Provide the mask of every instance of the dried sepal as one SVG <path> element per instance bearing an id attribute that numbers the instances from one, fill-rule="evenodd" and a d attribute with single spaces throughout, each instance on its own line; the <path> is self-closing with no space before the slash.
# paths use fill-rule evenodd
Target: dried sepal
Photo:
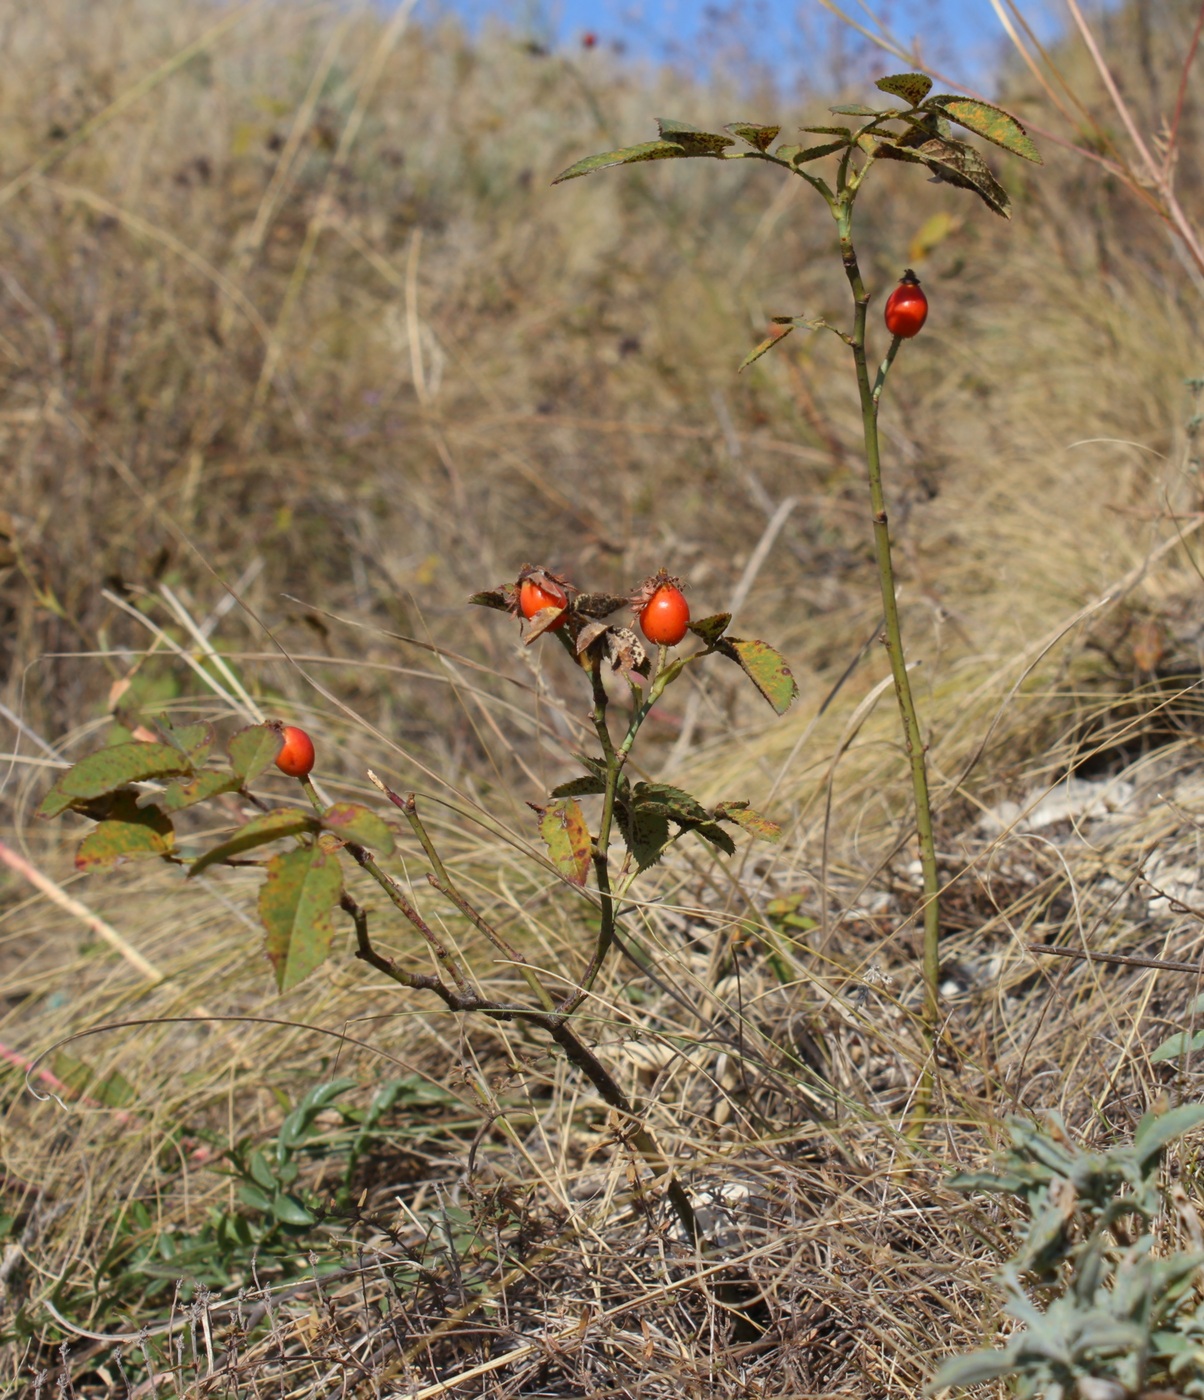
<path id="1" fill-rule="evenodd" d="M 672 587 L 684 592 L 682 580 L 678 577 L 671 575 L 662 567 L 657 573 L 645 579 L 633 592 L 628 600 L 637 621 L 652 598 L 661 587 Z"/>
<path id="2" fill-rule="evenodd" d="M 633 685 L 649 674 L 649 660 L 644 647 L 634 632 L 627 627 L 609 627 L 606 636 L 606 656 L 613 670 L 622 674 Z"/>

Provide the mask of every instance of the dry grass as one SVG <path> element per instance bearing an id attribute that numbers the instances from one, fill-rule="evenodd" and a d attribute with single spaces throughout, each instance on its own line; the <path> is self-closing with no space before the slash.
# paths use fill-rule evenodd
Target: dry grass
<path id="1" fill-rule="evenodd" d="M 940 803 L 952 1046 L 924 1141 L 902 1134 L 918 1071 L 916 897 L 895 718 L 874 648 L 819 711 L 878 621 L 854 402 L 837 342 L 793 340 L 737 380 L 732 369 L 775 312 L 843 313 L 827 217 L 760 171 L 653 166 L 550 190 L 548 178 L 582 153 L 650 133 L 653 115 L 822 121 L 823 95 L 766 112 L 767 97 L 587 57 L 537 56 L 500 31 L 477 42 L 322 4 L 220 10 L 148 0 L 14 0 L 0 20 L 7 70 L 0 103 L 0 417 L 6 732 L 5 843 L 49 883 L 37 889 L 10 866 L 0 913 L 0 1039 L 14 1061 L 0 1084 L 0 1387 L 10 1394 L 762 1396 L 917 1394 L 937 1359 L 989 1335 L 1007 1215 L 944 1189 L 947 1167 L 982 1162 L 1007 1111 L 1058 1109 L 1087 1136 L 1124 1135 L 1158 1093 L 1196 1091 L 1147 1060 L 1191 999 L 1182 976 L 1033 957 L 1042 941 L 1190 960 L 1198 948 L 1199 458 L 1185 378 L 1202 370 L 1197 293 L 1136 204 L 1053 150 L 1045 172 L 1002 171 L 1018 197 L 1011 228 L 947 190 L 889 171 L 862 206 L 864 263 L 879 291 L 895 280 L 929 214 L 952 214 L 950 233 L 919 265 L 935 305 L 930 326 L 895 367 L 884 423 L 905 616 Z M 769 638 L 791 657 L 803 698 L 783 722 L 722 673 L 667 708 L 643 763 L 710 798 L 750 797 L 785 824 L 785 841 L 721 863 L 683 846 L 641 886 L 625 935 L 639 961 L 616 959 L 581 1019 L 582 1032 L 634 1093 L 703 1212 L 707 1251 L 684 1241 L 615 1122 L 546 1043 L 512 1025 L 463 1024 L 339 958 L 285 998 L 269 992 L 249 877 L 227 871 L 185 887 L 170 870 L 76 876 L 66 827 L 31 819 L 54 771 L 142 712 L 212 718 L 226 730 L 261 711 L 303 720 L 318 736 L 328 793 L 373 801 L 366 767 L 419 799 L 464 887 L 554 977 L 580 969 L 592 912 L 538 864 L 528 803 L 571 774 L 584 701 L 558 651 L 519 648 L 509 626 L 462 603 L 532 559 L 621 591 L 662 564 L 685 577 L 701 612 L 728 605 L 776 507 L 798 501 L 741 602 L 737 631 Z M 274 1143 L 289 1102 L 337 1072 L 358 1079 L 361 1107 L 381 1081 L 414 1072 L 447 1091 L 437 1103 L 394 1110 L 340 1210 L 285 1256 L 237 1257 L 220 1287 L 162 1254 L 237 1202 L 221 1153 L 242 1139 Z M 987 830 L 979 813 L 1058 781 L 1074 763 L 1133 783 L 1122 812 L 1073 826 Z M 133 1090 L 125 1107 L 34 1097 L 18 1066 L 61 1038 L 119 1022 L 68 1051 Z M 427 892 L 414 846 L 399 867 L 496 992 L 517 979 Z M 408 933 L 379 914 L 382 943 L 421 966 Z M 337 1164 L 313 1159 L 306 1180 L 330 1191 Z M 1199 110 L 1190 109 L 1187 163 L 1199 159 Z M 204 653 L 197 632 L 219 650 L 245 694 Z"/>

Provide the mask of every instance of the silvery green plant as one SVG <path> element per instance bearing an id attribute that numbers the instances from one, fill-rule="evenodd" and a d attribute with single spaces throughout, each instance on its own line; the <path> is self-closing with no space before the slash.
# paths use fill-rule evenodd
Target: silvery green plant
<path id="1" fill-rule="evenodd" d="M 1086 1151 L 1072 1142 L 1060 1118 L 1051 1114 L 1046 1132 L 1019 1117 L 1007 1120 L 1012 1146 L 997 1172 L 958 1173 L 949 1182 L 955 1189 L 1011 1195 L 1024 1203 L 1030 1215 L 1025 1237 L 998 1275 L 1007 1298 L 1004 1311 L 1020 1325 L 1001 1348 L 954 1357 L 943 1365 L 927 1389 L 931 1393 L 1006 1378 L 1017 1396 L 1060 1400 L 1075 1393 L 1085 1400 L 1124 1400 L 1155 1388 L 1204 1398 L 1204 1300 L 1200 1288 L 1204 1249 L 1165 1253 L 1150 1226 L 1169 1204 L 1160 1170 L 1165 1147 L 1204 1122 L 1204 1105 L 1192 1104 L 1144 1116 L 1131 1143 L 1102 1152 Z M 1201 1245 L 1199 1222 L 1188 1205 L 1189 1231 Z"/>

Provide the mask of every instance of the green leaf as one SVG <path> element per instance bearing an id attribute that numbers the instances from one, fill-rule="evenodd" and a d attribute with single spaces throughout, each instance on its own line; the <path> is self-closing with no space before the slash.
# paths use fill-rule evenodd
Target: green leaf
<path id="1" fill-rule="evenodd" d="M 724 130 L 732 133 L 757 149 L 764 152 L 781 131 L 780 125 L 766 125 L 744 122 L 725 123 Z"/>
<path id="2" fill-rule="evenodd" d="M 275 761 L 283 746 L 283 735 L 279 729 L 269 724 L 261 724 L 244 728 L 232 736 L 227 747 L 232 766 L 242 785 L 248 784 Z"/>
<path id="3" fill-rule="evenodd" d="M 780 825 L 764 817 L 752 809 L 747 802 L 732 802 L 720 804 L 716 807 L 714 815 L 719 820 L 731 821 L 752 835 L 756 839 L 774 843 L 780 840 L 782 834 Z"/>
<path id="4" fill-rule="evenodd" d="M 982 101 L 950 95 L 938 95 L 925 102 L 925 109 L 939 111 L 950 120 L 1013 154 L 1038 164 L 1043 164 L 1042 157 L 1021 123 L 1009 113 L 998 107 Z"/>
<path id="5" fill-rule="evenodd" d="M 689 623 L 689 630 L 703 641 L 709 648 L 713 648 L 718 640 L 722 637 L 731 620 L 731 613 L 719 613 Z"/>
<path id="6" fill-rule="evenodd" d="M 658 140 L 602 153 L 582 159 L 556 176 L 551 183 L 555 185 L 608 167 L 673 158 L 684 158 L 689 154 L 681 144 L 672 141 Z M 475 595 L 471 601 L 480 602 L 484 595 Z"/>
<path id="7" fill-rule="evenodd" d="M 726 149 L 733 147 L 735 143 L 730 137 L 715 133 L 703 132 L 688 124 L 665 118 L 657 118 L 657 126 L 662 139 L 679 145 L 687 156 L 717 156 Z"/>
<path id="8" fill-rule="evenodd" d="M 783 331 L 765 338 L 743 359 L 737 369 L 737 373 L 741 372 L 781 342 L 796 328 L 792 325 L 787 325 Z"/>
<path id="9" fill-rule="evenodd" d="M 394 834 L 384 820 L 362 805 L 344 802 L 331 805 L 322 815 L 322 826 L 341 840 L 369 848 L 373 851 L 386 856 L 392 853 L 394 846 Z"/>
<path id="10" fill-rule="evenodd" d="M 964 1389 L 1006 1375 L 1015 1369 L 1015 1363 L 1009 1350 L 1005 1349 L 996 1351 L 983 1350 L 951 1358 L 945 1362 L 925 1389 L 927 1394 L 948 1388 Z"/>
<path id="11" fill-rule="evenodd" d="M 1204 1104 L 1195 1103 L 1181 1105 L 1162 1114 L 1146 1114 L 1139 1123 L 1134 1138 L 1133 1149 L 1139 1161 L 1143 1164 L 1170 1143 L 1204 1122 Z"/>
<path id="12" fill-rule="evenodd" d="M 845 149 L 849 143 L 845 139 L 808 147 L 789 145 L 779 147 L 773 154 L 777 157 L 797 167 L 819 158 Z"/>
<path id="13" fill-rule="evenodd" d="M 274 1190 L 276 1186 L 276 1178 L 265 1156 L 261 1150 L 255 1149 L 251 1154 L 248 1162 L 248 1166 L 251 1176 L 258 1185 L 270 1191 Z"/>
<path id="14" fill-rule="evenodd" d="M 138 793 L 130 788 L 117 794 L 108 817 L 83 839 L 75 857 L 75 866 L 82 871 L 111 870 L 119 861 L 144 857 L 161 857 L 169 852 L 174 844 L 174 831 L 170 819 L 156 806 L 138 807 Z"/>
<path id="15" fill-rule="evenodd" d="M 194 862 L 188 873 L 190 878 L 215 864 L 254 848 L 283 838 L 317 831 L 319 823 L 315 814 L 298 808 L 283 808 L 252 819 L 225 841 L 208 851 Z"/>
<path id="16" fill-rule="evenodd" d="M 259 896 L 259 916 L 267 932 L 267 952 L 275 971 L 278 989 L 283 993 L 298 984 L 326 960 L 335 931 L 331 915 L 342 891 L 342 873 L 336 856 L 326 854 L 317 844 L 274 857 L 269 864 L 267 877 Z"/>
<path id="17" fill-rule="evenodd" d="M 111 793 L 134 782 L 155 778 L 171 777 L 191 772 L 191 763 L 179 750 L 169 745 L 137 742 L 112 746 L 84 758 L 61 776 L 44 799 L 36 814 L 42 817 L 53 817 L 82 802 Z"/>
<path id="18" fill-rule="evenodd" d="M 174 728 L 163 722 L 164 736 L 168 741 L 189 755 L 195 767 L 203 763 L 216 742 L 216 735 L 213 725 L 206 721 L 200 721 Z"/>
<path id="19" fill-rule="evenodd" d="M 239 1186 L 237 1193 L 238 1199 L 249 1208 L 264 1214 L 271 1214 L 273 1200 L 272 1196 L 256 1185 L 245 1182 Z"/>
<path id="20" fill-rule="evenodd" d="M 299 1110 L 311 1118 L 350 1090 L 358 1087 L 358 1080 L 348 1077 L 342 1077 L 319 1085 L 308 1092 L 298 1106 Z"/>
<path id="21" fill-rule="evenodd" d="M 628 848 L 636 860 L 638 871 L 643 871 L 659 861 L 670 838 L 668 817 L 663 808 L 655 806 L 643 806 L 633 810 L 624 804 L 618 807 L 617 814 L 621 833 Z"/>
<path id="22" fill-rule="evenodd" d="M 550 795 L 554 798 L 578 797 L 604 794 L 606 789 L 606 783 L 604 778 L 593 776 L 585 776 L 561 784 L 552 790 Z"/>
<path id="23" fill-rule="evenodd" d="M 785 660 L 779 652 L 762 641 L 721 637 L 714 646 L 716 651 L 734 661 L 748 676 L 777 714 L 784 714 L 798 695 L 798 687 Z"/>
<path id="24" fill-rule="evenodd" d="M 705 822 L 691 825 L 690 830 L 700 837 L 730 856 L 735 855 L 735 845 L 730 835 L 714 822 Z"/>
<path id="25" fill-rule="evenodd" d="M 239 790 L 242 785 L 237 775 L 217 770 L 208 770 L 189 780 L 181 779 L 169 783 L 163 793 L 153 795 L 153 799 L 165 812 L 175 812 L 200 803 L 216 795 Z"/>
<path id="26" fill-rule="evenodd" d="M 874 156 L 926 165 L 943 182 L 974 191 L 995 213 L 1010 219 L 1010 198 L 981 157 L 966 142 L 935 136 L 917 142 L 910 142 L 905 138 L 898 141 L 882 141 L 874 147 Z"/>
<path id="27" fill-rule="evenodd" d="M 578 803 L 570 798 L 552 802 L 541 814 L 540 833 L 547 845 L 550 859 L 565 878 L 576 885 L 583 886 L 587 878 L 592 852 L 592 841 L 586 821 Z"/>
<path id="28" fill-rule="evenodd" d="M 271 1212 L 280 1223 L 299 1227 L 313 1225 L 318 1218 L 305 1207 L 298 1197 L 289 1193 L 279 1192 L 271 1202 Z"/>
<path id="29" fill-rule="evenodd" d="M 1157 1047 L 1149 1056 L 1151 1063 L 1162 1063 L 1182 1056 L 1186 1050 L 1194 1052 L 1204 1047 L 1204 1028 L 1189 1037 L 1187 1032 L 1176 1033 Z"/>
<path id="30" fill-rule="evenodd" d="M 946 1181 L 946 1185 L 951 1189 L 964 1192 L 980 1191 L 1013 1194 L 1021 1194 L 1034 1184 L 1029 1178 L 1018 1174 L 998 1173 L 987 1171 L 953 1173 Z"/>
<path id="31" fill-rule="evenodd" d="M 804 126 L 799 129 L 807 133 L 842 135 L 845 139 L 845 144 L 851 143 L 852 135 L 852 129 L 847 126 Z"/>
<path id="32" fill-rule="evenodd" d="M 845 104 L 829 107 L 828 111 L 838 115 L 865 116 L 875 117 L 885 114 L 874 108 L 859 104 Z"/>
<path id="33" fill-rule="evenodd" d="M 668 816 L 683 825 L 711 820 L 711 814 L 690 794 L 679 788 L 667 784 L 638 782 L 633 789 L 631 804 L 634 808 L 649 807 L 663 808 Z"/>
<path id="34" fill-rule="evenodd" d="M 922 74 L 916 72 L 883 77 L 874 84 L 878 89 L 891 95 L 901 97 L 913 107 L 921 103 L 931 90 L 933 80 Z"/>

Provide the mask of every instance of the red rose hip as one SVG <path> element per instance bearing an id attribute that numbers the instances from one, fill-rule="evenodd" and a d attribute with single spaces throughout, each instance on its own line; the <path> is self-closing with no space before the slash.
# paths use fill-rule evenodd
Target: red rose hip
<path id="1" fill-rule="evenodd" d="M 681 642 L 686 634 L 690 618 L 689 606 L 682 592 L 674 583 L 664 583 L 659 585 L 639 610 L 639 623 L 645 638 L 654 645 L 674 646 Z"/>
<path id="2" fill-rule="evenodd" d="M 289 776 L 300 778 L 306 777 L 312 770 L 315 760 L 315 747 L 309 736 L 303 729 L 293 726 L 283 726 L 282 731 L 284 743 L 275 761 L 278 769 Z"/>
<path id="3" fill-rule="evenodd" d="M 523 579 L 519 586 L 519 608 L 524 618 L 530 620 L 543 610 L 549 608 L 564 608 L 567 603 L 567 594 L 555 583 L 549 579 L 539 583 L 532 576 Z M 547 630 L 552 631 L 559 630 L 566 623 L 568 615 L 565 611 Z"/>
<path id="4" fill-rule="evenodd" d="M 885 325 L 892 335 L 901 338 L 911 338 L 918 334 L 925 322 L 928 311 L 928 300 L 917 277 L 911 269 L 907 269 L 898 285 L 888 298 L 884 310 Z"/>

